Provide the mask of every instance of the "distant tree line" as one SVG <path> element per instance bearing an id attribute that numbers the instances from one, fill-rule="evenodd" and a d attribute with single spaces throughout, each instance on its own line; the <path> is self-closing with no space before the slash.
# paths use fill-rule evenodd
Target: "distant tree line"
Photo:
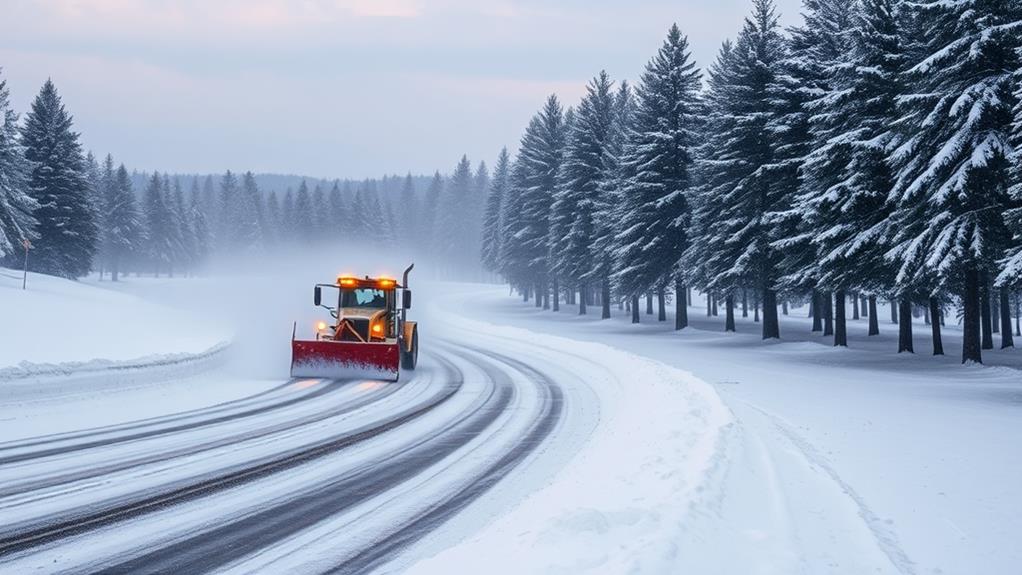
<path id="1" fill-rule="evenodd" d="M 51 80 L 45 83 L 22 124 L 11 108 L 5 80 L 0 82 L 0 262 L 13 267 L 21 265 L 25 240 L 31 243 L 29 270 L 74 279 L 94 271 L 116 282 L 123 274 L 188 275 L 206 268 L 211 260 L 302 245 L 362 243 L 381 250 L 394 249 L 410 257 L 428 258 L 448 275 L 464 276 L 479 268 L 477 251 L 490 175 L 484 162 L 474 169 L 464 156 L 449 176 L 397 176 L 353 182 L 257 176 L 252 173 L 180 177 L 169 173 L 134 173 L 108 155 L 100 162 L 90 153 L 84 154 L 71 118 Z M 280 191 L 260 189 L 258 180 L 297 181 L 297 185 Z"/>
<path id="2" fill-rule="evenodd" d="M 705 78 L 692 60 L 686 36 L 674 25 L 634 89 L 624 81 L 615 87 L 605 72 L 592 79 L 581 102 L 567 109 L 553 95 L 528 124 L 514 159 L 503 153 L 495 168 L 484 217 L 482 263 L 544 309 L 576 302 L 582 314 L 594 303 L 610 318 L 612 303 L 624 304 L 638 323 L 641 296 L 651 313 L 656 298 L 660 320 L 666 320 L 666 302 L 674 296 L 677 330 L 687 327 L 687 300 L 692 287 L 707 295 L 709 314 L 724 304 L 726 330 L 734 331 L 736 308 L 762 310 L 762 337 L 780 338 L 778 315 L 791 302 L 810 302 L 815 331 L 825 331 L 839 347 L 847 345 L 847 313 L 868 315 L 870 336 L 878 333 L 877 300 L 890 300 L 897 311 L 900 351 L 912 351 L 912 318 L 921 308 L 931 323 L 934 354 L 943 354 L 940 328 L 947 314 L 963 323 L 963 361 L 980 361 L 999 331 L 1001 347 L 1012 347 L 1012 311 L 1017 323 L 1022 264 L 1022 1 L 948 2 L 944 0 L 804 0 L 804 24 L 782 30 L 772 0 L 755 0 L 737 40 L 725 42 Z"/>

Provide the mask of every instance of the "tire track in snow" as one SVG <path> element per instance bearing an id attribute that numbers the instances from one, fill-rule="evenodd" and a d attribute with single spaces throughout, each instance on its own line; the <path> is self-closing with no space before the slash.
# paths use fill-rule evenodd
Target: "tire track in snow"
<path id="1" fill-rule="evenodd" d="M 215 493 L 223 490 L 240 486 L 258 479 L 320 458 L 369 439 L 420 417 L 448 401 L 462 387 L 459 377 L 456 373 L 442 391 L 425 402 L 417 404 L 377 422 L 301 448 L 277 454 L 226 472 L 222 471 L 163 489 L 136 494 L 135 498 L 125 501 L 118 500 L 114 505 L 91 504 L 70 514 L 46 518 L 39 524 L 11 526 L 0 532 L 0 557 L 24 551 L 63 539 Z"/>
<path id="2" fill-rule="evenodd" d="M 562 416 L 564 395 L 562 389 L 553 380 L 532 367 L 510 357 L 487 350 L 466 348 L 522 373 L 544 392 L 543 404 L 531 428 L 512 450 L 505 453 L 474 478 L 471 483 L 442 500 L 435 503 L 426 511 L 413 518 L 383 538 L 374 541 L 358 554 L 327 572 L 342 575 L 366 573 L 392 560 L 405 548 L 439 527 L 490 489 L 510 473 L 547 438 Z M 492 364 L 480 367 L 496 380 L 502 376 L 499 369 Z"/>
<path id="3" fill-rule="evenodd" d="M 833 467 L 827 458 L 823 455 L 809 442 L 802 437 L 782 418 L 756 405 L 744 400 L 738 401 L 766 417 L 775 427 L 810 464 L 824 471 L 829 478 L 854 504 L 863 523 L 871 534 L 880 550 L 897 570 L 904 575 L 916 575 L 916 566 L 901 546 L 896 534 L 869 506 L 851 485 L 847 483 Z"/>

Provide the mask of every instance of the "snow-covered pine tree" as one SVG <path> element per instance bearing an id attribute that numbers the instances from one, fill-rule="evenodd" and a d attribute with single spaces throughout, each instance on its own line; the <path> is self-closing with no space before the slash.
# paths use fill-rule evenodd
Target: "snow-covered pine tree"
<path id="1" fill-rule="evenodd" d="M 9 255 L 12 260 L 22 253 L 24 240 L 34 240 L 37 222 L 32 215 L 39 205 L 29 194 L 29 181 L 32 165 L 25 157 L 25 150 L 18 138 L 18 117 L 9 105 L 9 92 L 4 79 L 0 77 L 0 262 Z"/>
<path id="2" fill-rule="evenodd" d="M 217 250 L 222 253 L 232 253 L 238 246 L 239 242 L 238 231 L 240 227 L 239 221 L 242 216 L 243 209 L 237 177 L 228 169 L 221 180 L 216 212 L 218 216 L 217 230 L 215 234 Z"/>
<path id="3" fill-rule="evenodd" d="M 194 267 L 198 268 L 205 264 L 211 252 L 212 246 L 212 239 L 208 221 L 208 215 L 205 210 L 203 197 L 203 193 L 200 189 L 197 178 L 194 177 L 190 193 L 188 212 L 188 217 L 194 240 Z"/>
<path id="4" fill-rule="evenodd" d="M 418 229 L 419 236 L 418 241 L 420 248 L 429 251 L 435 242 L 437 218 L 440 203 L 444 193 L 444 180 L 440 172 L 436 171 L 431 180 L 424 197 Z"/>
<path id="5" fill-rule="evenodd" d="M 318 241 L 323 241 L 326 237 L 329 224 L 329 208 L 325 192 L 321 182 L 317 182 L 313 190 L 311 198 L 312 210 L 313 236 Z"/>
<path id="6" fill-rule="evenodd" d="M 593 245 L 595 238 L 595 217 L 600 191 L 600 184 L 609 174 L 606 158 L 614 115 L 614 103 L 613 83 L 604 71 L 588 83 L 586 93 L 575 112 L 575 118 L 566 140 L 561 167 L 557 175 L 557 187 L 550 213 L 551 239 L 550 253 L 553 273 L 570 283 L 579 293 L 579 314 L 587 313 L 590 283 L 595 264 Z"/>
<path id="7" fill-rule="evenodd" d="M 472 226 L 468 222 L 472 216 L 473 202 L 473 180 L 471 166 L 467 156 L 463 156 L 456 166 L 445 188 L 437 218 L 436 240 L 434 247 L 436 254 L 455 269 L 460 269 L 463 264 L 475 261 L 475 254 L 478 244 L 471 243 Z"/>
<path id="8" fill-rule="evenodd" d="M 67 112 L 52 81 L 47 80 L 32 104 L 22 130 L 21 142 L 25 150 L 25 156 L 32 164 L 29 182 L 29 194 L 39 204 L 33 215 L 37 222 L 36 230 L 37 236 L 30 260 L 30 270 L 74 279 L 86 274 L 90 270 L 98 239 L 98 229 L 91 204 L 90 189 L 78 136 L 73 130 L 73 119 Z"/>
<path id="9" fill-rule="evenodd" d="M 310 241 L 314 239 L 314 230 L 311 195 L 306 182 L 303 178 L 295 195 L 294 206 L 294 226 L 295 238 L 305 242 Z"/>
<path id="10" fill-rule="evenodd" d="M 295 230 L 295 223 L 296 219 L 295 210 L 295 201 L 293 189 L 289 187 L 286 191 L 281 206 L 280 227 L 278 231 L 278 235 L 281 243 L 287 243 L 295 241 L 296 237 Z"/>
<path id="11" fill-rule="evenodd" d="M 503 225 L 502 218 L 504 204 L 508 191 L 511 166 L 510 157 L 505 146 L 500 152 L 491 181 L 484 214 L 482 229 L 480 257 L 484 269 L 493 272 L 499 272 L 499 257 L 502 237 L 501 233 Z"/>
<path id="12" fill-rule="evenodd" d="M 792 29 L 786 58 L 781 63 L 782 71 L 774 87 L 780 109 L 772 125 L 778 137 L 775 166 L 770 172 L 776 182 L 788 188 L 794 200 L 791 208 L 773 215 L 776 224 L 785 230 L 774 246 L 781 254 L 781 285 L 790 292 L 807 293 L 817 289 L 823 290 L 822 301 L 838 305 L 833 332 L 835 346 L 847 346 L 846 325 L 843 310 L 848 283 L 821 283 L 820 260 L 825 256 L 817 242 L 830 237 L 835 230 L 832 221 L 845 198 L 834 191 L 843 180 L 850 153 L 849 132 L 855 129 L 854 121 L 846 116 L 842 107 L 849 104 L 850 77 L 855 71 L 848 55 L 852 46 L 852 32 L 857 4 L 840 0 L 804 0 L 805 25 Z"/>
<path id="13" fill-rule="evenodd" d="M 554 195 L 557 175 L 560 168 L 565 138 L 564 127 L 564 112 L 555 94 L 547 98 L 542 109 L 531 120 L 522 138 L 510 179 L 509 197 L 504 214 L 504 228 L 501 245 L 501 268 L 506 277 L 525 294 L 534 289 L 540 301 L 549 288 L 548 283 L 552 278 L 556 289 L 557 278 L 550 275 L 550 210 Z"/>
<path id="14" fill-rule="evenodd" d="M 262 234 L 263 242 L 267 247 L 276 245 L 280 242 L 279 233 L 281 225 L 281 210 L 279 198 L 275 190 L 271 190 L 267 196 L 265 205 Z"/>
<path id="15" fill-rule="evenodd" d="M 808 198 L 812 216 L 826 232 L 817 235 L 814 240 L 818 256 L 816 274 L 821 284 L 831 289 L 847 288 L 869 293 L 874 309 L 877 295 L 889 294 L 894 284 L 894 270 L 885 256 L 884 230 L 891 210 L 886 198 L 894 183 L 888 155 L 899 143 L 898 132 L 893 129 L 898 119 L 896 102 L 903 89 L 901 79 L 905 58 L 902 45 L 895 0 L 862 0 L 850 36 L 851 44 L 838 69 L 838 74 L 830 93 L 819 101 L 819 108 L 834 119 L 837 128 L 826 144 L 841 148 L 842 165 L 836 183 L 829 188 L 817 185 Z M 871 312 L 869 334 L 879 334 L 876 314 Z"/>
<path id="16" fill-rule="evenodd" d="M 693 162 L 698 143 L 702 103 L 700 99 L 701 74 L 692 61 L 687 39 L 676 25 L 672 25 L 660 50 L 647 64 L 636 93 L 635 121 L 622 163 L 627 175 L 622 187 L 620 209 L 614 223 L 619 230 L 615 257 L 617 261 L 616 280 L 624 296 L 637 296 L 651 289 L 661 290 L 674 283 L 679 306 L 678 329 L 686 327 L 685 311 L 686 290 L 679 265 L 688 243 Z"/>
<path id="17" fill-rule="evenodd" d="M 117 282 L 123 266 L 135 254 L 141 251 L 145 241 L 145 231 L 137 205 L 136 196 L 127 171 L 123 164 L 114 170 L 112 156 L 108 155 L 104 163 L 102 205 L 101 241 L 104 260 L 103 265 L 110 273 L 111 281 Z"/>
<path id="18" fill-rule="evenodd" d="M 734 128 L 736 118 L 730 112 L 734 46 L 729 39 L 722 44 L 715 61 L 709 69 L 707 82 L 703 97 L 706 112 L 702 126 L 702 145 L 697 148 L 695 170 L 697 184 L 690 198 L 692 217 L 689 234 L 689 244 L 684 254 L 682 262 L 688 284 L 697 286 L 709 297 L 707 290 L 712 278 L 709 266 L 710 257 L 727 238 L 716 233 L 717 210 L 713 194 L 717 187 L 740 176 L 744 168 L 739 161 L 723 159 L 717 154 Z M 633 296 L 632 322 L 639 323 L 640 319 L 637 309 L 638 293 Z M 747 295 L 748 289 L 742 288 L 743 294 Z"/>
<path id="19" fill-rule="evenodd" d="M 173 250 L 170 226 L 172 222 L 169 208 L 166 204 L 164 190 L 164 181 L 159 172 L 154 172 L 149 181 L 143 195 L 143 213 L 145 221 L 146 237 L 144 256 L 146 263 L 157 278 L 163 270 L 169 268 Z"/>
<path id="20" fill-rule="evenodd" d="M 238 246 L 242 249 L 251 251 L 260 249 L 263 245 L 262 229 L 266 227 L 262 193 L 259 188 L 253 173 L 249 171 L 244 174 L 242 178 L 240 195 L 237 208 L 239 212 L 237 220 L 236 234 L 238 241 Z"/>
<path id="21" fill-rule="evenodd" d="M 397 214 L 398 236 L 405 246 L 414 246 L 418 240 L 418 219 L 420 212 L 419 202 L 416 195 L 415 183 L 410 171 L 404 178 L 399 196 Z"/>
<path id="22" fill-rule="evenodd" d="M 621 200 L 621 190 L 627 178 L 622 162 L 623 155 L 633 127 L 635 100 L 631 86 L 627 81 L 622 81 L 615 96 L 613 117 L 605 155 L 605 175 L 600 184 L 594 214 L 595 227 L 593 244 L 594 266 L 589 277 L 600 285 L 601 319 L 611 318 L 611 301 L 613 297 L 613 275 L 615 268 L 615 252 L 620 225 L 619 216 Z"/>
<path id="23" fill-rule="evenodd" d="M 705 245 L 700 251 L 704 260 L 701 264 L 708 280 L 703 292 L 727 294 L 744 286 L 751 286 L 759 291 L 763 311 L 762 334 L 764 339 L 779 337 L 776 291 L 780 255 L 771 245 L 780 238 L 782 229 L 771 220 L 770 214 L 784 211 L 790 201 L 787 187 L 773 179 L 770 170 L 774 165 L 778 136 L 770 130 L 777 111 L 773 90 L 785 52 L 785 46 L 772 0 L 754 0 L 753 15 L 747 18 L 737 41 L 724 62 L 728 68 L 717 80 L 726 98 L 712 98 L 713 114 L 727 116 L 726 121 L 711 123 L 715 129 L 722 129 L 707 146 L 705 169 L 714 172 L 700 198 L 707 221 L 701 224 Z"/>
<path id="24" fill-rule="evenodd" d="M 1014 102 L 1013 77 L 1019 67 L 1019 27 L 1015 2 L 921 0 L 903 5 L 922 31 L 913 52 L 923 55 L 905 74 L 909 93 L 900 99 L 904 120 L 899 123 L 905 139 L 892 156 L 897 170 L 893 197 L 899 204 L 891 218 L 892 246 L 889 252 L 898 265 L 897 287 L 900 293 L 912 293 L 924 285 L 932 292 L 950 290 L 959 292 L 963 307 L 963 362 L 981 362 L 980 318 L 981 312 L 980 296 L 985 279 L 995 270 L 995 261 L 1001 257 L 1009 235 L 1002 216 L 1009 202 L 1006 184 L 1010 143 L 1011 109 Z"/>
<path id="25" fill-rule="evenodd" d="M 196 249 L 196 240 L 191 220 L 189 206 L 186 202 L 184 193 L 179 178 L 175 178 L 173 184 L 173 200 L 172 209 L 177 225 L 177 237 L 178 241 L 176 267 L 187 276 L 192 270 L 197 260 L 195 253 Z"/>

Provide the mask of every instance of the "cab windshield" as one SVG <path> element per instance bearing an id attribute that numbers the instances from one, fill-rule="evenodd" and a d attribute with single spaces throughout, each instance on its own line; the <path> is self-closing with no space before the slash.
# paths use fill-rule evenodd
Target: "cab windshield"
<path id="1" fill-rule="evenodd" d="M 341 293 L 341 308 L 377 308 L 381 309 L 386 308 L 386 294 L 384 290 L 373 288 L 357 288 L 359 289 L 343 290 Z"/>

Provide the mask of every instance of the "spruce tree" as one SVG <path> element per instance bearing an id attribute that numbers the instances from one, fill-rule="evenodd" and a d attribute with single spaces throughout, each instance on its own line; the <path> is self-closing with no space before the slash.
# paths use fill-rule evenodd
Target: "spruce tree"
<path id="1" fill-rule="evenodd" d="M 777 183 L 769 172 L 775 164 L 777 138 L 770 126 L 776 114 L 773 90 L 785 52 L 785 47 L 772 0 L 755 0 L 752 18 L 747 18 L 740 36 L 724 62 L 728 68 L 719 79 L 725 98 L 714 98 L 713 105 L 719 107 L 713 114 L 727 116 L 726 121 L 710 123 L 724 132 L 717 133 L 713 143 L 707 146 L 706 169 L 716 172 L 701 195 L 704 216 L 713 220 L 702 224 L 706 248 L 701 251 L 705 260 L 702 264 L 707 279 L 706 292 L 727 294 L 744 286 L 752 286 L 759 291 L 763 311 L 762 334 L 764 339 L 779 338 L 776 293 L 780 255 L 772 244 L 781 238 L 781 229 L 768 217 L 772 213 L 785 211 L 790 198 L 784 182 Z"/>
<path id="2" fill-rule="evenodd" d="M 403 180 L 397 213 L 398 217 L 399 233 L 398 235 L 406 246 L 412 246 L 418 240 L 418 229 L 420 210 L 419 203 L 416 196 L 415 185 L 412 175 L 408 173 Z"/>
<path id="3" fill-rule="evenodd" d="M 676 284 L 676 295 L 683 303 L 687 289 L 680 281 L 682 274 L 679 263 L 688 243 L 691 210 L 689 197 L 693 180 L 694 151 L 699 141 L 699 117 L 702 111 L 700 96 L 701 74 L 692 61 L 687 39 L 673 24 L 658 53 L 647 65 L 636 93 L 637 102 L 634 126 L 623 160 L 628 175 L 622 186 L 620 213 L 616 220 L 619 230 L 617 255 L 618 263 L 617 280 L 624 295 L 638 295 L 654 287 L 661 288 L 670 283 Z"/>
<path id="4" fill-rule="evenodd" d="M 280 239 L 281 243 L 287 243 L 296 240 L 295 227 L 296 216 L 295 213 L 295 201 L 293 189 L 289 187 L 286 191 L 281 207 L 281 211 L 280 226 L 278 236 Z"/>
<path id="5" fill-rule="evenodd" d="M 892 250 L 899 266 L 897 281 L 900 293 L 913 293 L 921 284 L 934 292 L 947 288 L 959 292 L 963 305 L 963 362 L 982 362 L 980 341 L 981 285 L 994 270 L 994 261 L 1002 256 L 1009 234 L 1001 215 L 1010 202 L 1006 186 L 1010 140 L 1011 113 L 1014 100 L 1013 75 L 1019 67 L 1019 34 L 1014 20 L 1018 10 L 1009 2 L 946 2 L 942 0 L 922 0 L 904 5 L 921 28 L 915 51 L 923 56 L 905 74 L 909 94 L 901 99 L 904 119 L 899 122 L 905 139 L 892 156 L 897 169 L 893 195 L 898 205 L 891 219 Z"/>
<path id="6" fill-rule="evenodd" d="M 310 241 L 314 239 L 314 229 L 311 196 L 306 181 L 302 180 L 295 196 L 294 205 L 294 218 L 293 225 L 296 238 L 306 242 Z"/>
<path id="7" fill-rule="evenodd" d="M 158 172 L 154 172 L 144 192 L 143 201 L 143 211 L 147 238 L 144 255 L 147 264 L 156 277 L 163 271 L 168 269 L 171 263 L 173 251 L 172 236 L 172 216 L 166 202 L 164 190 L 164 180 Z"/>
<path id="8" fill-rule="evenodd" d="M 242 226 L 240 222 L 243 217 L 243 207 L 237 177 L 228 169 L 221 179 L 217 209 L 218 219 L 218 228 L 216 234 L 217 249 L 221 252 L 230 253 L 237 249 L 240 241 L 239 232 Z"/>
<path id="9" fill-rule="evenodd" d="M 15 256 L 22 253 L 24 240 L 34 240 L 37 223 L 33 215 L 39 204 L 30 196 L 29 183 L 32 165 L 25 157 L 25 150 L 18 138 L 18 117 L 11 108 L 9 102 L 9 92 L 4 79 L 0 78 L 0 262 L 7 256 Z"/>
<path id="10" fill-rule="evenodd" d="M 242 178 L 241 189 L 236 208 L 238 211 L 235 232 L 239 248 L 249 250 L 259 250 L 263 244 L 262 230 L 266 227 L 262 193 L 259 188 L 252 172 L 246 172 Z"/>
<path id="11" fill-rule="evenodd" d="M 564 112 L 556 96 L 552 95 L 546 99 L 543 109 L 532 118 L 522 138 L 512 174 L 510 193 L 513 199 L 507 207 L 518 211 L 509 218 L 509 210 L 505 210 L 505 231 L 502 243 L 502 266 L 520 289 L 533 288 L 539 297 L 547 291 L 551 280 L 556 284 L 557 278 L 551 274 L 550 250 L 551 236 L 550 219 L 558 173 L 561 165 L 565 138 Z"/>
<path id="12" fill-rule="evenodd" d="M 499 270 L 499 258 L 502 235 L 502 214 L 505 198 L 508 192 L 510 172 L 510 157 L 505 147 L 500 152 L 490 185 L 482 227 L 481 250 L 481 260 L 483 267 L 487 270 L 495 272 Z"/>
<path id="13" fill-rule="evenodd" d="M 193 263 L 195 268 L 201 267 L 207 260 L 212 250 L 212 239 L 208 221 L 208 215 L 206 211 L 202 192 L 196 178 L 193 182 L 190 194 L 188 213 L 194 240 Z"/>
<path id="14" fill-rule="evenodd" d="M 105 258 L 104 266 L 110 273 L 112 281 L 118 281 L 123 266 L 131 256 L 141 250 L 145 240 L 145 231 L 137 205 L 136 196 L 127 171 L 123 164 L 114 170 L 112 156 L 108 155 L 104 163 L 101 232 L 102 252 Z"/>
<path id="15" fill-rule="evenodd" d="M 441 201 L 444 194 L 444 180 L 438 170 L 434 175 L 427 190 L 424 200 L 421 215 L 419 243 L 420 248 L 431 252 L 431 247 L 436 243 L 438 216 Z"/>
<path id="16" fill-rule="evenodd" d="M 602 72 L 587 85 L 587 92 L 576 111 L 574 120 L 564 148 L 563 162 L 557 175 L 557 186 L 554 201 L 550 211 L 552 272 L 561 278 L 566 279 L 579 290 L 579 314 L 586 314 L 587 293 L 596 263 L 593 245 L 596 236 L 595 219 L 599 199 L 601 182 L 609 175 L 607 157 L 615 106 L 612 82 L 606 72 Z"/>
<path id="17" fill-rule="evenodd" d="M 29 182 L 29 194 L 39 204 L 33 214 L 37 222 L 35 231 L 37 235 L 30 260 L 30 270 L 70 278 L 77 278 L 89 272 L 97 245 L 98 230 L 94 217 L 94 210 L 78 135 L 73 129 L 73 118 L 68 114 L 52 81 L 47 80 L 32 105 L 22 131 L 22 143 L 25 149 L 25 156 L 32 164 Z"/>
<path id="18" fill-rule="evenodd" d="M 438 256 L 458 266 L 474 259 L 478 243 L 471 244 L 472 225 L 468 223 L 472 215 L 473 197 L 472 199 L 473 186 L 471 165 L 467 157 L 463 156 L 456 166 L 445 188 L 441 201 L 437 219 L 438 225 L 436 240 L 434 247 Z"/>

